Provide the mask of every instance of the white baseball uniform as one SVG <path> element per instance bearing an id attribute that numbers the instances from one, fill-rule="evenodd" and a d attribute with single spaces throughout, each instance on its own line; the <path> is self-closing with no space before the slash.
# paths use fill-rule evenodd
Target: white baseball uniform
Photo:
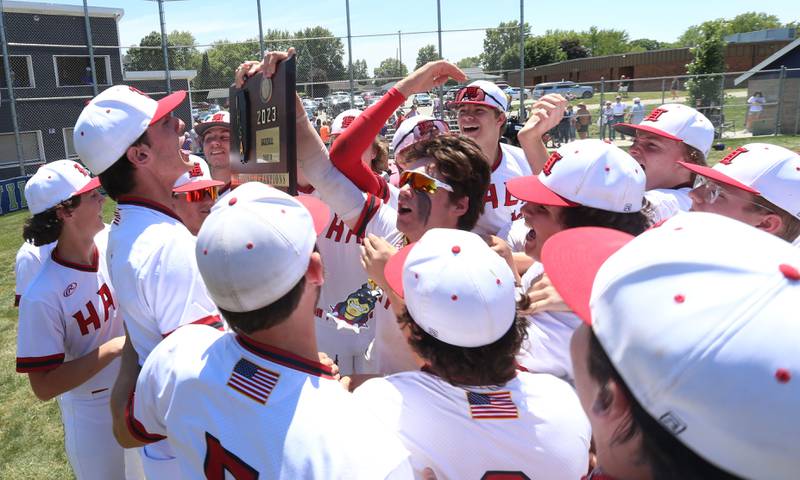
<path id="1" fill-rule="evenodd" d="M 502 238 L 506 238 L 514 220 L 521 218 L 520 209 L 524 203 L 511 195 L 507 190 L 505 185 L 508 180 L 521 176 L 530 176 L 532 172 L 522 149 L 518 147 L 500 143 L 499 147 L 501 154 L 498 162 L 492 166 L 490 183 L 485 196 L 484 212 L 478 220 L 473 232 L 480 235 L 496 235 Z"/>
<path id="2" fill-rule="evenodd" d="M 167 436 L 175 447 L 183 476 L 187 478 L 227 479 L 226 472 L 239 479 L 318 478 L 410 478 L 411 473 L 406 451 L 397 439 L 362 415 L 352 398 L 330 374 L 330 368 L 232 332 L 225 333 L 193 325 L 180 329 L 157 346 L 145 363 L 128 409 L 129 428 L 132 434 L 143 441 L 152 441 Z"/>
<path id="3" fill-rule="evenodd" d="M 38 273 L 45 259 L 47 259 L 58 242 L 53 242 L 37 247 L 28 242 L 23 242 L 16 255 L 15 264 L 15 298 L 14 305 L 18 306 L 21 298 L 28 286 Z"/>
<path id="4" fill-rule="evenodd" d="M 572 335 L 582 322 L 578 316 L 571 312 L 540 312 L 529 316 L 528 337 L 523 343 L 517 358 L 518 364 L 527 371 L 534 373 L 548 373 L 574 384 L 574 376 L 570 352 L 570 343 Z M 522 291 L 527 291 L 543 272 L 542 263 L 535 262 L 521 278 Z"/>
<path id="5" fill-rule="evenodd" d="M 682 211 L 688 211 L 692 205 L 692 200 L 689 196 L 690 188 L 681 188 L 677 189 L 656 189 L 645 191 L 645 197 L 651 206 L 650 222 L 654 224 L 668 219 Z"/>
<path id="6" fill-rule="evenodd" d="M 16 369 L 20 373 L 54 370 L 64 363 L 83 357 L 113 338 L 124 335 L 122 320 L 118 313 L 114 289 L 109 280 L 105 257 L 108 228 L 96 234 L 94 260 L 91 265 L 76 265 L 61 259 L 54 249 L 49 258 L 45 258 L 40 271 L 22 298 L 19 310 Z M 114 439 L 109 403 L 111 390 L 119 370 L 119 359 L 116 359 L 83 384 L 61 395 L 58 399 L 65 433 L 65 447 L 69 461 L 78 479 L 97 479 L 122 478 L 125 473 L 124 451 Z"/>
<path id="7" fill-rule="evenodd" d="M 515 378 L 501 386 L 455 386 L 429 372 L 406 372 L 367 381 L 355 391 L 354 395 L 361 409 L 370 412 L 377 420 L 396 432 L 411 453 L 411 463 L 418 478 L 426 467 L 431 468 L 439 479 L 578 479 L 587 472 L 591 432 L 589 423 L 571 386 L 551 375 L 519 372 Z"/>
<path id="8" fill-rule="evenodd" d="M 117 211 L 109 234 L 108 259 L 109 274 L 117 292 L 118 306 L 141 365 L 160 341 L 181 325 L 197 323 L 223 329 L 223 323 L 215 306 L 208 294 L 196 264 L 195 251 L 196 239 L 169 208 L 141 198 L 124 197 L 119 199 Z M 167 441 L 143 447 L 143 467 L 148 478 L 174 479 L 179 468 Z"/>

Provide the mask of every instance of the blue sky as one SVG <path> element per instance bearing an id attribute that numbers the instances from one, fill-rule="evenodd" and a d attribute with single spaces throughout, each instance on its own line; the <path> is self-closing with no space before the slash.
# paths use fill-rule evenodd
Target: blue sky
<path id="1" fill-rule="evenodd" d="M 800 7 L 797 0 L 773 0 L 758 3 L 742 0 L 673 0 L 665 2 L 599 1 L 574 0 L 569 2 L 526 0 L 524 16 L 535 35 L 551 28 L 583 30 L 593 26 L 628 30 L 631 39 L 646 37 L 662 41 L 674 41 L 687 27 L 713 18 L 728 17 L 754 10 L 777 15 L 783 23 L 800 18 Z M 350 0 L 351 30 L 353 35 L 391 33 L 395 35 L 380 37 L 358 38 L 352 39 L 353 59 L 366 59 L 370 72 L 385 58 L 398 56 L 398 30 L 404 32 L 401 36 L 403 62 L 410 68 L 414 67 L 418 49 L 427 44 L 438 45 L 437 33 L 413 34 L 405 32 L 435 31 L 437 27 L 436 0 Z M 167 30 L 190 30 L 201 45 L 220 39 L 238 40 L 258 36 L 256 0 L 180 0 L 165 2 L 165 17 Z M 263 29 L 278 28 L 293 31 L 316 25 L 324 26 L 339 36 L 347 36 L 345 0 L 303 0 L 289 1 L 261 0 Z M 441 0 L 442 30 L 492 28 L 501 22 L 520 18 L 520 0 Z M 125 14 L 120 23 L 121 45 L 136 44 L 148 32 L 159 29 L 158 6 L 156 2 L 144 0 L 89 0 L 89 5 L 125 9 Z M 442 56 L 453 61 L 478 54 L 482 51 L 483 31 L 442 33 Z M 82 0 L 52 0 L 57 3 L 82 5 Z"/>

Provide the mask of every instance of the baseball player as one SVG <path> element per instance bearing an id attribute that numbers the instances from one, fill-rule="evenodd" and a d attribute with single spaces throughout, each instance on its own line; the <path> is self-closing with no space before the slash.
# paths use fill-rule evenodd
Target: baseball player
<path id="1" fill-rule="evenodd" d="M 790 243 L 800 239 L 800 187 L 800 155 L 780 146 L 762 143 L 753 143 L 744 145 L 732 151 L 712 168 L 681 162 L 682 166 L 698 175 L 695 187 L 689 194 L 693 201 L 691 210 L 718 213 L 744 222 L 778 236 Z"/>
<path id="2" fill-rule="evenodd" d="M 219 200 L 199 232 L 196 251 L 197 262 L 210 293 L 234 331 L 225 333 L 199 326 L 184 326 L 155 348 L 144 364 L 126 412 L 128 429 L 117 433 L 122 444 L 135 445 L 167 437 L 175 448 L 184 478 L 365 478 L 411 478 L 407 454 L 397 439 L 365 418 L 326 366 L 318 363 L 313 311 L 323 278 L 321 256 L 313 250 L 318 235 L 328 219 L 327 206 L 310 196 L 298 200 L 266 185 L 245 183 Z"/>
<path id="3" fill-rule="evenodd" d="M 405 311 L 398 319 L 408 331 L 410 347 L 427 362 L 423 371 L 404 372 L 368 381 L 356 389 L 354 394 L 361 407 L 398 434 L 411 453 L 411 461 L 417 476 L 429 467 L 438 478 L 576 479 L 586 472 L 591 434 L 588 421 L 582 413 L 578 399 L 570 385 L 550 375 L 517 372 L 514 357 L 525 335 L 526 320 L 516 315 L 514 277 L 508 265 L 479 236 L 469 232 L 447 229 L 431 229 L 417 242 L 406 247 L 390 259 L 386 266 L 386 277 L 390 287 L 405 299 Z M 436 425 L 436 435 L 431 432 L 431 425 Z"/>
<path id="4" fill-rule="evenodd" d="M 555 234 L 543 248 L 543 264 L 553 283 L 584 323 L 575 332 L 571 344 L 577 392 L 592 427 L 597 459 L 597 478 L 743 479 L 748 478 L 795 479 L 800 465 L 796 445 L 800 438 L 800 418 L 796 414 L 800 391 L 795 374 L 800 368 L 797 346 L 800 341 L 800 326 L 794 319 L 800 304 L 800 252 L 782 240 L 724 216 L 697 212 L 680 214 L 636 237 L 603 228 L 573 229 Z"/>
<path id="5" fill-rule="evenodd" d="M 196 236 L 203 222 L 210 212 L 211 208 L 218 197 L 220 188 L 224 188 L 226 183 L 213 179 L 208 164 L 198 156 L 190 155 L 190 160 L 193 164 L 192 168 L 187 172 L 181 175 L 175 183 L 172 191 L 174 200 L 172 204 L 174 210 L 191 234 Z"/>
<path id="6" fill-rule="evenodd" d="M 77 479 L 97 479 L 122 478 L 126 471 L 126 455 L 113 438 L 109 402 L 111 390 L 119 368 L 119 358 L 124 340 L 122 321 L 118 314 L 114 288 L 109 279 L 105 256 L 108 231 L 102 221 L 103 196 L 98 191 L 99 181 L 77 162 L 61 160 L 41 166 L 26 184 L 25 194 L 32 216 L 24 225 L 25 240 L 38 244 L 57 244 L 22 298 L 19 310 L 16 371 L 27 374 L 34 394 L 42 401 L 57 397 L 62 417 L 66 453 Z M 136 454 L 129 458 L 138 462 Z"/>
<path id="7" fill-rule="evenodd" d="M 196 323 L 221 328 L 223 324 L 199 274 L 193 251 L 196 240 L 171 208 L 173 184 L 194 165 L 179 151 L 179 137 L 185 127 L 179 118 L 168 115 L 187 97 L 184 90 L 155 101 L 132 87 L 121 85 L 108 88 L 89 102 L 80 114 L 74 129 L 74 142 L 76 150 L 86 165 L 98 175 L 104 188 L 118 203 L 117 215 L 110 229 L 108 245 L 108 262 L 109 274 L 117 292 L 117 305 L 127 328 L 128 338 L 141 364 L 158 343 L 181 325 Z M 169 446 L 162 442 L 145 447 L 142 454 L 144 469 L 148 478 L 176 478 L 178 468 Z M 116 386 L 111 399 L 112 407 L 126 401 L 130 391 Z"/>
<path id="8" fill-rule="evenodd" d="M 219 181 L 223 182 L 223 187 L 220 188 L 220 193 L 224 193 L 230 189 L 231 180 L 230 159 L 229 155 L 230 149 L 230 115 L 228 111 L 221 111 L 214 114 L 206 121 L 199 124 L 195 127 L 195 131 L 202 143 L 204 156 L 210 167 L 212 178 Z"/>

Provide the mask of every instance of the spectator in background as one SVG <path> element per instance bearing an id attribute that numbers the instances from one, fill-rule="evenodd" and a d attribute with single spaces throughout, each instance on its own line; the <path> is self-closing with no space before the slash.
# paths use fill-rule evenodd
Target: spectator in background
<path id="1" fill-rule="evenodd" d="M 402 109 L 403 108 L 398 108 L 395 117 L 395 121 L 394 126 L 395 130 L 397 130 L 402 122 L 406 119 L 405 115 Z"/>
<path id="2" fill-rule="evenodd" d="M 610 125 L 613 120 L 613 113 L 612 106 L 610 101 L 607 101 L 601 110 L 598 120 L 598 125 L 600 128 L 600 137 L 603 139 L 609 138 L 606 136 L 606 132 Z M 613 134 L 613 127 L 610 128 L 612 136 Z"/>
<path id="3" fill-rule="evenodd" d="M 318 133 L 321 139 L 326 146 L 329 145 L 330 137 L 330 132 L 329 121 L 325 120 L 322 124 Z"/>
<path id="4" fill-rule="evenodd" d="M 752 125 L 753 121 L 758 121 L 763 110 L 763 106 L 765 103 L 765 99 L 761 91 L 757 91 L 746 101 L 749 106 L 745 129 L 748 131 L 752 131 Z"/>
<path id="5" fill-rule="evenodd" d="M 571 124 L 574 119 L 574 113 L 570 104 L 565 111 L 563 116 L 558 125 L 557 132 L 558 141 L 563 144 L 563 143 L 567 143 L 570 139 Z"/>
<path id="6" fill-rule="evenodd" d="M 629 121 L 630 124 L 638 124 L 644 119 L 645 115 L 645 110 L 643 105 L 642 105 L 639 97 L 635 97 L 633 100 L 634 103 L 630 110 Z"/>
<path id="7" fill-rule="evenodd" d="M 679 88 L 679 81 L 677 77 L 676 77 L 672 80 L 670 88 L 672 100 L 676 100 L 678 95 L 677 96 L 677 92 Z"/>
<path id="8" fill-rule="evenodd" d="M 577 106 L 577 110 L 575 114 L 575 119 L 577 134 L 580 139 L 586 139 L 588 136 L 588 130 L 591 123 L 592 119 L 591 115 L 584 103 L 579 103 Z"/>
<path id="9" fill-rule="evenodd" d="M 418 115 L 417 106 L 416 104 L 413 104 L 411 107 L 409 112 L 406 118 L 412 118 Z"/>
<path id="10" fill-rule="evenodd" d="M 576 118 L 574 108 L 572 105 L 568 105 L 565 116 L 569 116 L 569 129 L 568 134 L 570 142 L 575 140 L 576 136 Z"/>
<path id="11" fill-rule="evenodd" d="M 621 101 L 621 97 L 619 95 L 615 97 L 615 102 L 611 105 L 612 111 L 612 117 L 609 123 L 610 127 L 610 137 L 613 141 L 616 137 L 616 131 L 613 126 L 620 123 L 624 123 L 625 114 L 627 109 L 627 105 Z M 620 132 L 619 131 L 621 140 L 625 139 L 624 133 Z"/>

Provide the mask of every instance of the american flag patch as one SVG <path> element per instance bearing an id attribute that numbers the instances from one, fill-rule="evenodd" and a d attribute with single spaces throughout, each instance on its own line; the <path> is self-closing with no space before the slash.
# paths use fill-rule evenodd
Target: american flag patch
<path id="1" fill-rule="evenodd" d="M 469 391 L 466 393 L 469 406 L 470 414 L 473 419 L 505 419 L 518 418 L 519 414 L 516 406 L 513 402 L 509 391 L 479 393 Z"/>
<path id="2" fill-rule="evenodd" d="M 235 366 L 227 383 L 228 386 L 262 404 L 265 404 L 269 396 L 277 383 L 280 374 L 265 369 L 245 359 L 240 359 Z"/>

